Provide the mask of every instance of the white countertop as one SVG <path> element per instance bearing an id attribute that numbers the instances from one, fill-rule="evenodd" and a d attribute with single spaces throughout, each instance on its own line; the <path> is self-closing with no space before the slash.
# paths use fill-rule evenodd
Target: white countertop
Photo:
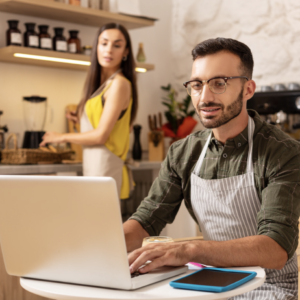
<path id="1" fill-rule="evenodd" d="M 171 288 L 169 284 L 170 279 L 165 280 L 139 289 L 130 291 L 111 289 L 107 289 L 98 287 L 82 286 L 74 284 L 61 283 L 23 278 L 20 279 L 20 283 L 23 288 L 32 293 L 45 297 L 53 299 L 64 300 L 130 300 L 161 300 L 174 299 L 179 300 L 222 299 L 226 299 L 255 289 L 263 284 L 265 280 L 265 274 L 264 269 L 257 267 L 246 267 L 242 268 L 230 268 L 233 269 L 251 271 L 257 272 L 257 276 L 248 282 L 232 290 L 221 293 L 215 293 Z M 184 276 L 182 273 L 181 275 L 171 279 L 173 280 Z M 188 273 L 196 271 L 194 270 L 189 270 Z"/>

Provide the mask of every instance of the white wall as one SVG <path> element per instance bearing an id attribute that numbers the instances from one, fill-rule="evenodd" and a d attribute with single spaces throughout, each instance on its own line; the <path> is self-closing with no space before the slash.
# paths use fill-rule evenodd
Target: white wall
<path id="1" fill-rule="evenodd" d="M 182 83 L 189 79 L 191 70 L 191 51 L 196 44 L 210 38 L 223 37 L 236 39 L 248 45 L 253 53 L 255 66 L 254 67 L 254 79 L 259 86 L 277 83 L 300 82 L 300 1 L 298 0 L 255 0 L 248 1 L 232 0 L 191 0 L 187 1 L 173 0 L 172 39 L 172 55 L 174 59 L 175 76 L 176 86 L 181 87 Z"/>
<path id="2" fill-rule="evenodd" d="M 51 124 L 48 116 L 44 129 L 59 132 L 65 132 L 66 128 L 64 113 L 65 106 L 72 103 L 78 103 L 81 95 L 86 73 L 82 71 L 75 71 L 15 64 L 0 62 L 0 110 L 4 111 L 0 125 L 7 124 L 11 132 L 19 133 L 19 146 L 23 138 L 24 126 L 22 100 L 22 96 L 38 95 L 47 97 L 49 105 L 54 110 L 54 119 Z M 139 109 L 136 122 L 143 126 L 141 140 L 143 149 L 148 149 L 146 134 L 148 130 L 147 114 L 156 113 L 164 108 L 160 105 L 162 93 L 159 86 L 172 81 L 170 46 L 171 9 L 172 5 L 171 0 L 162 1 L 156 0 L 149 1 L 145 0 L 140 0 L 142 14 L 160 19 L 153 27 L 130 30 L 135 56 L 138 49 L 138 43 L 143 41 L 147 62 L 155 64 L 155 70 L 138 75 Z M 45 24 L 50 26 L 49 33 L 53 36 L 53 27 L 65 27 L 64 36 L 68 38 L 68 29 L 78 29 L 82 45 L 91 44 L 98 28 L 26 16 L 4 13 L 0 13 L 0 47 L 6 46 L 6 40 L 5 33 L 8 27 L 7 20 L 12 19 L 19 19 L 19 28 L 23 33 L 25 29 L 24 22 L 34 22 L 38 25 Z"/>

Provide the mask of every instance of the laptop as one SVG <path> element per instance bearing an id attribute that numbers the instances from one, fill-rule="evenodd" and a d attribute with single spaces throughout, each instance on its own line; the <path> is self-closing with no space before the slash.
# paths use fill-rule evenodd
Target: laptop
<path id="1" fill-rule="evenodd" d="M 7 274 L 28 278 L 101 287 L 130 290 L 139 288 L 183 273 L 187 270 L 187 266 L 177 267 L 162 267 L 145 274 L 134 277 L 130 274 L 117 189 L 114 179 L 107 177 L 70 177 L 48 176 L 0 176 L 0 242 Z"/>

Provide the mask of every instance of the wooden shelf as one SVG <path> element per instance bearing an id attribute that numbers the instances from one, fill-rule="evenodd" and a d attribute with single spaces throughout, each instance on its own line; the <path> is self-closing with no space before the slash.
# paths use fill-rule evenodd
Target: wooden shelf
<path id="1" fill-rule="evenodd" d="M 0 11 L 16 14 L 26 15 L 36 17 L 56 20 L 90 26 L 100 27 L 106 23 L 117 22 L 123 25 L 128 29 L 132 29 L 154 25 L 154 21 L 142 18 L 134 17 L 113 13 L 106 11 L 76 6 L 48 0 L 0 0 Z"/>
<path id="2" fill-rule="evenodd" d="M 15 56 L 16 53 L 21 54 L 39 56 L 50 58 L 55 58 L 80 61 L 84 63 L 88 63 L 90 61 L 90 57 L 82 54 L 76 54 L 60 52 L 48 50 L 15 46 L 8 46 L 0 49 L 0 61 L 3 62 L 32 65 L 47 67 L 69 69 L 86 71 L 90 65 L 81 65 L 69 63 L 50 61 L 35 59 L 20 57 Z M 136 66 L 138 68 L 143 68 L 148 71 L 154 69 L 154 65 L 145 63 L 137 63 Z"/>

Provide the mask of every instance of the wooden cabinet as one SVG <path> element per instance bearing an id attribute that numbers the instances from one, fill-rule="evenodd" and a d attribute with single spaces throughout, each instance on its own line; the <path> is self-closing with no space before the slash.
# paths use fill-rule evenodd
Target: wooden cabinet
<path id="1" fill-rule="evenodd" d="M 20 278 L 15 276 L 11 276 L 7 274 L 5 268 L 2 254 L 1 247 L 0 248 L 0 299 L 3 300 L 45 300 L 50 299 L 35 295 L 23 289 L 20 284 Z"/>
<path id="2" fill-rule="evenodd" d="M 54 1 L 38 0 L 0 0 L 0 12 L 5 12 L 14 14 L 18 14 L 67 22 L 90 26 L 100 27 L 105 24 L 113 22 L 119 23 L 129 29 L 141 28 L 154 25 L 154 20 L 146 18 L 136 17 L 95 9 L 81 7 L 62 3 Z M 65 53 L 53 51 L 13 46 L 0 48 L 0 61 L 4 62 L 17 63 L 59 68 L 79 70 L 87 70 L 89 66 L 90 57 L 81 54 Z M 143 72 L 154 69 L 154 64 L 137 63 L 136 72 Z M 59 59 L 64 60 L 64 63 L 55 61 L 44 60 L 40 57 Z M 76 64 L 71 63 L 71 60 L 77 60 Z M 16 53 L 23 56 L 17 57 Z"/>
<path id="3" fill-rule="evenodd" d="M 134 17 L 126 15 L 113 13 L 106 11 L 76 6 L 53 1 L 37 0 L 0 0 L 0 11 L 14 14 L 18 14 L 61 21 L 91 26 L 100 27 L 106 23 L 117 22 L 129 29 L 139 28 L 154 25 L 154 20 L 148 19 L 146 18 Z"/>

